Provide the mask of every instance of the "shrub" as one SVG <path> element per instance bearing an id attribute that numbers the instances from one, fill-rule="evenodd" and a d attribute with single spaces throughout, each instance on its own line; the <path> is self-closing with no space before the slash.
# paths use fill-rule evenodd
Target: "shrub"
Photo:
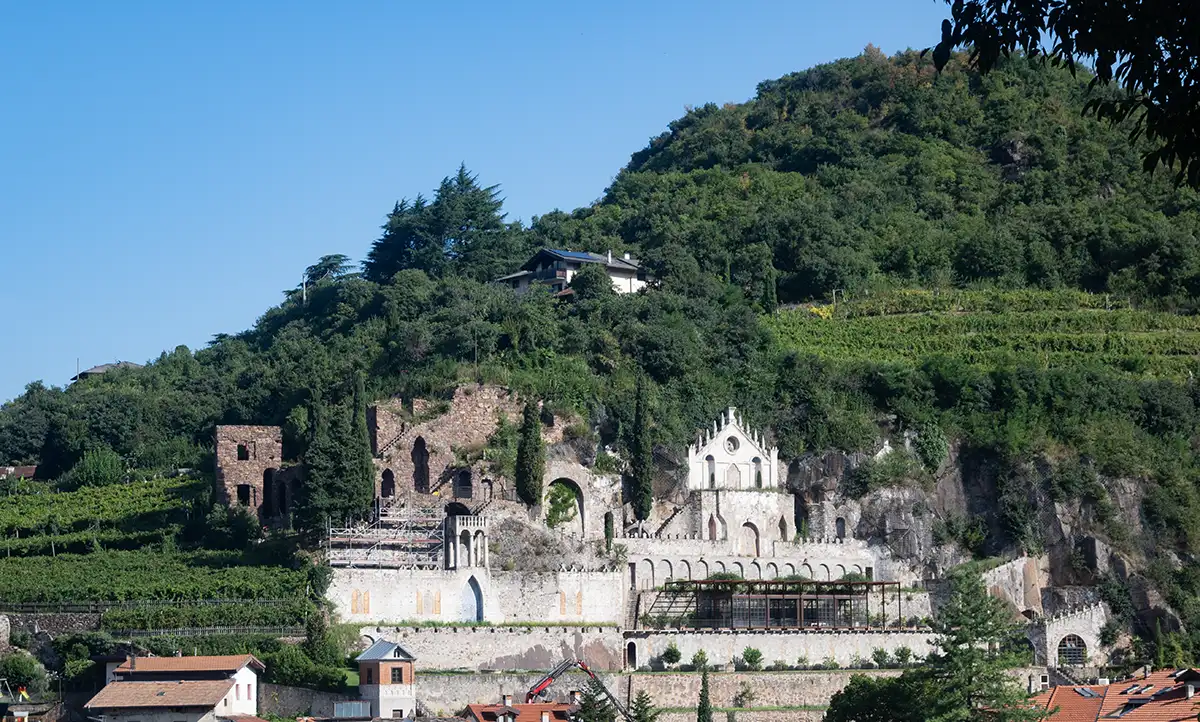
<path id="1" fill-rule="evenodd" d="M 808 668 L 810 663 L 806 655 L 801 655 L 797 660 L 796 664 L 796 668 L 802 670 Z"/>
<path id="2" fill-rule="evenodd" d="M 698 670 L 703 670 L 707 668 L 709 662 L 707 654 L 704 650 L 698 650 L 691 658 L 690 663 L 693 669 Z"/>
<path id="3" fill-rule="evenodd" d="M 662 660 L 668 664 L 675 664 L 679 662 L 681 658 L 681 654 L 676 644 L 672 641 L 668 645 L 662 655 Z"/>
<path id="4" fill-rule="evenodd" d="M 125 465 L 120 456 L 108 448 L 101 448 L 87 451 L 68 473 L 69 484 L 74 487 L 95 487 L 112 485 L 121 481 L 125 472 Z"/>
<path id="5" fill-rule="evenodd" d="M 881 669 L 887 667 L 891 661 L 891 657 L 886 649 L 880 648 L 875 648 L 872 653 L 871 658 L 875 665 Z"/>
<path id="6" fill-rule="evenodd" d="M 47 677 L 45 668 L 29 653 L 22 651 L 15 651 L 0 659 L 0 678 L 7 679 L 9 685 L 14 691 L 23 686 L 31 697 L 38 697 L 47 690 Z"/>
<path id="7" fill-rule="evenodd" d="M 921 425 L 914 443 L 914 449 L 925 468 L 931 471 L 936 471 L 947 457 L 949 450 L 949 444 L 945 435 L 937 424 L 931 423 L 926 423 Z"/>
<path id="8" fill-rule="evenodd" d="M 750 647 L 744 649 L 741 657 L 746 669 L 754 671 L 760 670 L 762 666 L 762 660 L 763 656 L 760 650 Z"/>
<path id="9" fill-rule="evenodd" d="M 786 671 L 790 669 L 790 666 L 783 660 L 775 660 L 768 668 L 769 670 L 774 671 Z"/>
<path id="10" fill-rule="evenodd" d="M 757 695 L 747 682 L 743 681 L 732 699 L 732 706 L 736 708 L 749 708 L 753 706 L 757 698 Z"/>
<path id="11" fill-rule="evenodd" d="M 27 650 L 31 649 L 33 641 L 32 635 L 23 630 L 14 630 L 10 636 L 10 643 L 15 647 Z"/>
<path id="12" fill-rule="evenodd" d="M 893 652 L 893 657 L 898 666 L 906 666 L 911 662 L 913 657 L 911 649 L 905 646 L 901 646 L 896 648 Z"/>

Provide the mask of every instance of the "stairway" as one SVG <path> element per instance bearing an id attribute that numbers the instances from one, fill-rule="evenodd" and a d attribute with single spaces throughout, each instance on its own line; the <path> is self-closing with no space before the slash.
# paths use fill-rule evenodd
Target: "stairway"
<path id="1" fill-rule="evenodd" d="M 686 503 L 677 507 L 658 528 L 653 535 L 655 538 L 660 537 L 673 521 L 687 506 Z"/>
<path id="2" fill-rule="evenodd" d="M 1078 678 L 1071 672 L 1064 668 L 1058 667 L 1048 668 L 1051 686 L 1084 686 L 1086 683 Z"/>
<path id="3" fill-rule="evenodd" d="M 630 590 L 630 598 L 627 605 L 624 627 L 627 630 L 638 629 L 638 613 L 640 593 L 638 590 Z"/>

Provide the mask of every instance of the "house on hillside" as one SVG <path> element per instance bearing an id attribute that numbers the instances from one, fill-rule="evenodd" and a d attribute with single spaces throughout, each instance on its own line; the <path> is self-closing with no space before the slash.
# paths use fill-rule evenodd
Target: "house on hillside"
<path id="1" fill-rule="evenodd" d="M 217 722 L 221 720 L 252 722 L 257 718 L 258 676 L 266 667 L 253 655 L 226 655 L 221 656 L 165 657 L 131 657 L 111 671 L 112 680 L 84 706 L 90 713 L 102 717 L 107 722 Z"/>
<path id="2" fill-rule="evenodd" d="M 144 368 L 141 364 L 125 361 L 119 361 L 114 363 L 108 363 L 95 366 L 80 372 L 71 378 L 71 381 L 83 380 L 95 376 L 101 375 L 110 371 L 120 369 L 133 369 Z"/>
<path id="3" fill-rule="evenodd" d="M 378 640 L 355 659 L 359 666 L 359 692 L 364 701 L 369 702 L 371 714 L 375 718 L 384 717 L 399 718 L 416 716 L 416 700 L 414 666 L 415 658 L 400 645 L 386 640 Z"/>
<path id="4" fill-rule="evenodd" d="M 543 248 L 527 261 L 514 273 L 498 278 L 495 282 L 506 284 L 518 293 L 523 293 L 538 284 L 546 286 L 555 294 L 565 293 L 575 274 L 586 264 L 601 264 L 612 281 L 616 293 L 633 293 L 645 287 L 650 280 L 640 262 L 626 253 L 619 258 L 609 251 L 604 255 L 594 253 Z"/>
<path id="5" fill-rule="evenodd" d="M 1196 694 L 1200 681 L 1200 670 L 1186 669 L 1162 670 L 1143 674 L 1130 679 L 1109 684 L 1056 686 L 1033 697 L 1032 702 L 1036 707 L 1057 711 L 1049 717 L 1049 721 L 1094 722 L 1111 719 L 1120 719 L 1126 722 L 1192 722 L 1200 713 L 1200 698 Z M 1036 685 L 1030 679 L 1031 692 Z"/>
<path id="6" fill-rule="evenodd" d="M 571 694 L 572 699 L 570 703 L 558 702 L 520 703 L 514 704 L 511 695 L 503 695 L 501 704 L 486 705 L 482 704 L 470 704 L 467 709 L 467 719 L 473 722 L 556 722 L 570 720 L 572 716 L 579 709 L 580 695 L 574 690 Z"/>

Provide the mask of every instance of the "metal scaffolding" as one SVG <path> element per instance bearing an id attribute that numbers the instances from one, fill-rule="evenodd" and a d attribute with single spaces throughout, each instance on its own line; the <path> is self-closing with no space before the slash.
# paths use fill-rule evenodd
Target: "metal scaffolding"
<path id="1" fill-rule="evenodd" d="M 445 565 L 445 513 L 437 506 L 424 506 L 393 500 L 389 504 L 381 506 L 373 523 L 352 527 L 335 527 L 331 523 L 328 530 L 327 559 L 332 566 L 356 567 L 375 567 L 420 570 L 442 569 Z"/>

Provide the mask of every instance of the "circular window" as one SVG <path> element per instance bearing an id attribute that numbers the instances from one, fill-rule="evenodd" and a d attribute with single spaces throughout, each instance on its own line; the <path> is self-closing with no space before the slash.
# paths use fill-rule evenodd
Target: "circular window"
<path id="1" fill-rule="evenodd" d="M 725 447 L 728 452 L 732 453 L 737 451 L 740 445 L 740 444 L 737 438 L 733 436 L 731 436 L 726 439 L 725 443 Z"/>

